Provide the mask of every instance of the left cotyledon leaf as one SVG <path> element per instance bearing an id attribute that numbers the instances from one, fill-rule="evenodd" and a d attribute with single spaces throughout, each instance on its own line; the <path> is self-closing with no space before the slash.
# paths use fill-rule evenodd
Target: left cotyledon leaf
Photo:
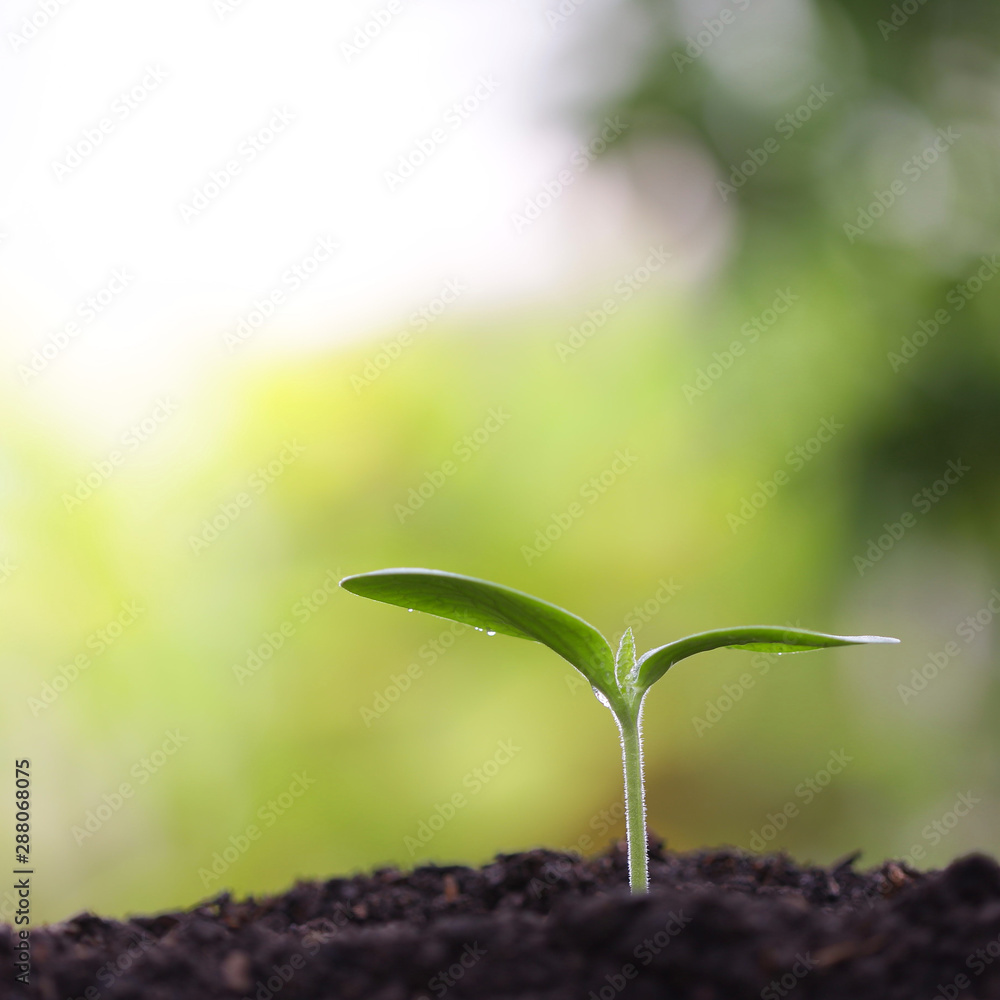
<path id="1" fill-rule="evenodd" d="M 595 686 L 606 693 L 614 691 L 614 656 L 606 640 L 592 625 L 562 608 L 525 593 L 488 581 L 443 571 L 413 568 L 395 568 L 348 576 L 339 582 L 341 586 L 354 594 L 409 609 L 417 610 L 485 630 L 539 642 L 549 647 L 573 665 Z"/>

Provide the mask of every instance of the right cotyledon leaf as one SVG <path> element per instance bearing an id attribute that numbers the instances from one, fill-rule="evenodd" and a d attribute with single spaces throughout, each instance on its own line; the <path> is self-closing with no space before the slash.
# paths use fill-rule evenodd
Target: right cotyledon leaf
<path id="1" fill-rule="evenodd" d="M 609 695 L 615 692 L 615 658 L 606 640 L 593 626 L 562 608 L 522 592 L 488 581 L 443 571 L 413 568 L 395 568 L 348 576 L 339 582 L 343 588 L 360 596 L 427 613 L 482 629 L 543 643 L 576 667 L 595 687 Z"/>
<path id="2" fill-rule="evenodd" d="M 649 651 L 640 658 L 637 664 L 637 686 L 643 690 L 647 689 L 661 677 L 676 662 L 691 655 L 717 648 L 730 648 L 781 653 L 799 652 L 832 647 L 860 644 L 899 643 L 897 638 L 877 636 L 841 636 L 782 626 L 746 626 L 709 631 L 689 636 Z"/>

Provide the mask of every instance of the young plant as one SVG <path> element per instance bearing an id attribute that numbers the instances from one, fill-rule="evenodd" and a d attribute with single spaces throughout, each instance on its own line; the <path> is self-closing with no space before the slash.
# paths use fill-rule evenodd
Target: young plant
<path id="1" fill-rule="evenodd" d="M 715 630 L 692 635 L 653 649 L 636 659 L 632 630 L 625 630 L 616 656 L 603 636 L 587 622 L 559 607 L 519 591 L 492 582 L 436 570 L 400 568 L 348 576 L 339 585 L 358 595 L 466 624 L 492 635 L 499 633 L 543 643 L 564 658 L 589 681 L 599 701 L 610 710 L 620 731 L 623 759 L 629 872 L 632 892 L 648 890 L 648 871 L 641 733 L 641 718 L 644 699 L 651 686 L 679 661 L 694 654 L 720 647 L 787 654 L 828 647 L 870 643 L 896 643 L 898 639 L 876 636 L 839 636 L 780 626 L 749 626 Z"/>

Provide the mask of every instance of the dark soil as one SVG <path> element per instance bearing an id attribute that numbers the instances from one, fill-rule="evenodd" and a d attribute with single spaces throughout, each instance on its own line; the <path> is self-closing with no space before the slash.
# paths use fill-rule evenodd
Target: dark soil
<path id="1" fill-rule="evenodd" d="M 283 896 L 238 900 L 219 895 L 188 911 L 114 922 L 87 913 L 33 931 L 31 986 L 13 985 L 13 937 L 9 926 L 0 926 L 0 997 L 103 1000 L 171 998 L 366 998 L 394 1000 L 423 997 L 540 998 L 585 1000 L 821 998 L 935 1000 L 1000 997 L 1000 869 L 991 858 L 971 854 L 939 872 L 920 873 L 894 861 L 862 874 L 851 857 L 829 868 L 801 868 L 783 855 L 755 856 L 729 849 L 678 855 L 651 844 L 652 893 L 634 898 L 628 891 L 623 843 L 605 854 L 588 860 L 543 850 L 502 856 L 479 870 L 454 866 L 422 868 L 406 873 L 384 868 L 369 875 L 298 884 Z"/>

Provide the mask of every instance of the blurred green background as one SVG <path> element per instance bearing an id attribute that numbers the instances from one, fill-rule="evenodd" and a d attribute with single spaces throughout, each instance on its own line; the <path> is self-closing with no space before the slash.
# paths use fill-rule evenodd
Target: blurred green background
<path id="1" fill-rule="evenodd" d="M 867 865 L 893 855 L 936 866 L 969 849 L 998 850 L 1000 687 L 996 670 L 1000 365 L 997 264 L 998 9 L 988 4 L 752 3 L 610 4 L 552 68 L 552 94 L 567 67 L 591 66 L 599 86 L 549 102 L 544 113 L 596 137 L 613 116 L 628 124 L 591 168 L 626 189 L 648 224 L 621 256 L 572 296 L 450 313 L 402 345 L 395 327 L 349 345 L 234 367 L 150 412 L 147 428 L 84 451 L 40 410 L 2 400 L 0 524 L 3 695 L 0 741 L 6 759 L 31 756 L 35 791 L 36 919 L 56 920 L 84 908 L 112 915 L 184 906 L 227 887 L 240 894 L 279 891 L 296 879 L 428 861 L 473 863 L 538 845 L 597 851 L 622 834 L 620 760 L 614 723 L 570 666 L 542 647 L 365 602 L 332 586 L 341 575 L 390 566 L 427 566 L 491 578 L 565 606 L 615 637 L 631 622 L 641 651 L 696 630 L 735 624 L 791 622 L 825 631 L 898 635 L 904 644 L 770 659 L 725 650 L 682 663 L 650 693 L 645 714 L 649 826 L 675 850 L 734 843 L 827 863 L 859 848 Z M 660 246 L 677 261 L 692 234 L 713 244 L 719 263 L 705 280 L 679 285 L 638 269 Z M 465 804 L 423 844 L 420 831 L 457 792 Z M 850 758 L 833 776 L 824 771 L 833 752 Z M 108 477 L 100 469 L 116 449 L 125 457 Z M 518 749 L 493 766 L 500 741 Z"/>

